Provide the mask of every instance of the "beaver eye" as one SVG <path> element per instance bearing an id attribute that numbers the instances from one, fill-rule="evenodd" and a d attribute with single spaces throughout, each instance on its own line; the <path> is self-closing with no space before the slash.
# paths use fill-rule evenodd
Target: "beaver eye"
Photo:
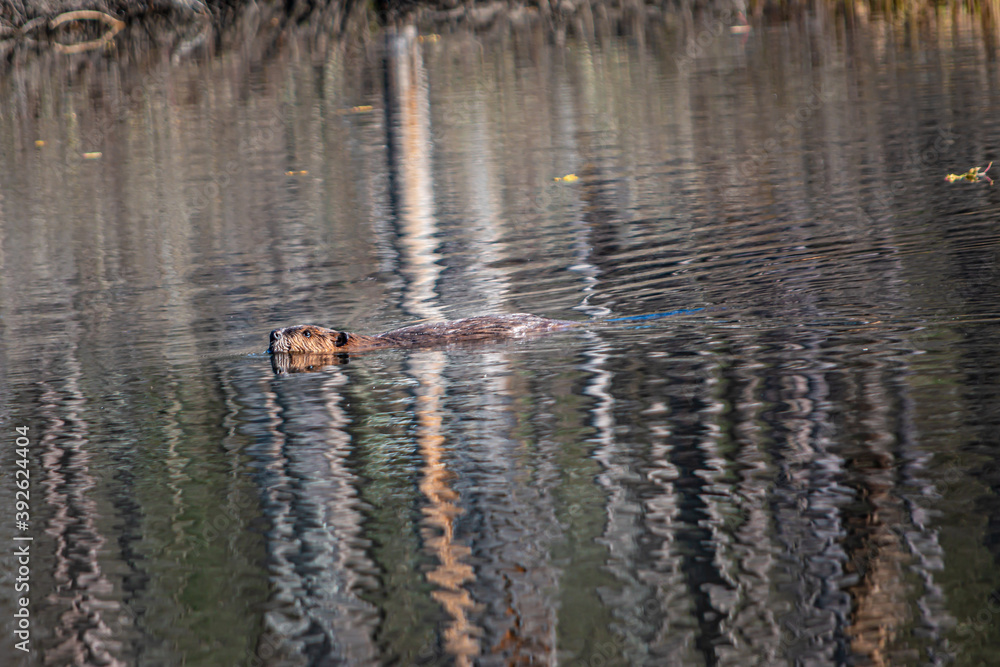
<path id="1" fill-rule="evenodd" d="M 302 333 L 304 337 L 309 338 L 311 337 L 311 333 L 310 331 L 306 331 Z"/>

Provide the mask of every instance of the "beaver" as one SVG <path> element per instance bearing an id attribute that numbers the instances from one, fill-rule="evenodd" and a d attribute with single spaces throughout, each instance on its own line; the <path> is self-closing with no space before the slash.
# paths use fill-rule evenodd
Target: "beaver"
<path id="1" fill-rule="evenodd" d="M 520 313 L 516 314 L 481 316 L 437 323 L 421 324 L 370 335 L 364 335 L 330 329 L 313 325 L 299 325 L 272 330 L 268 352 L 273 354 L 282 353 L 305 354 L 339 354 L 397 347 L 421 347 L 441 345 L 458 342 L 499 340 L 568 329 L 581 326 L 580 322 L 544 318 L 529 314 Z"/>

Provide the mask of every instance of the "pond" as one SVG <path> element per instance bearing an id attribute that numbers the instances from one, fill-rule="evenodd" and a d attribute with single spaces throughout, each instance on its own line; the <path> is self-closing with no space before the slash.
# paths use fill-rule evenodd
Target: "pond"
<path id="1" fill-rule="evenodd" d="M 1000 651 L 1000 187 L 947 178 L 998 159 L 1000 88 L 994 25 L 944 10 L 905 19 L 818 11 L 780 22 L 719 17 L 562 31 L 531 23 L 481 33 L 401 29 L 335 45 L 293 39 L 265 53 L 242 49 L 143 62 L 41 54 L 0 76 L 0 377 L 4 459 L 0 490 L 0 538 L 6 542 L 0 599 L 5 654 L 26 665 L 570 664 L 574 665 L 989 664 Z M 580 322 L 572 331 L 478 344 L 390 350 L 282 364 L 266 354 L 270 329 L 303 322 L 368 333 L 425 321 L 517 311 Z"/>

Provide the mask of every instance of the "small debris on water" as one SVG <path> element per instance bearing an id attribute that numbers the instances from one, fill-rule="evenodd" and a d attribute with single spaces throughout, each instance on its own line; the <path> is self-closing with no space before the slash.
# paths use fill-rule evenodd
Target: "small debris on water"
<path id="1" fill-rule="evenodd" d="M 992 187 L 994 180 L 985 174 L 992 165 L 992 160 L 983 170 L 978 167 L 972 167 L 969 171 L 959 174 L 948 174 L 944 179 L 952 183 L 959 180 L 966 180 L 970 182 L 978 182 L 981 180 L 987 180 Z"/>

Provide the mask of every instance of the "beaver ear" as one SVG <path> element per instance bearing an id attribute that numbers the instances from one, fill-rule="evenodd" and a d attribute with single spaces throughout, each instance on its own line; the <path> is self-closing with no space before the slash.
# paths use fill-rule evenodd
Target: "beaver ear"
<path id="1" fill-rule="evenodd" d="M 348 334 L 345 332 L 340 332 L 336 340 L 335 345 L 338 347 L 345 345 L 348 341 Z"/>

